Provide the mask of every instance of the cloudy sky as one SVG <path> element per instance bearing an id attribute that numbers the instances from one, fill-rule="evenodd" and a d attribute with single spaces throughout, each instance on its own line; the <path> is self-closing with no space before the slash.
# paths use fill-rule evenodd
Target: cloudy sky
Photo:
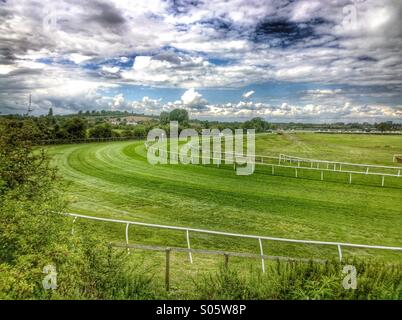
<path id="1" fill-rule="evenodd" d="M 35 115 L 46 113 L 51 106 L 55 113 L 63 114 L 84 110 L 126 110 L 138 113 L 155 114 L 178 107 L 188 109 L 194 119 L 242 120 L 257 116 L 273 121 L 308 121 L 312 122 L 359 121 L 402 121 L 402 0 L 203 0 L 142 0 L 0 0 L 0 110 L 2 114 L 26 112 L 30 92 Z"/>

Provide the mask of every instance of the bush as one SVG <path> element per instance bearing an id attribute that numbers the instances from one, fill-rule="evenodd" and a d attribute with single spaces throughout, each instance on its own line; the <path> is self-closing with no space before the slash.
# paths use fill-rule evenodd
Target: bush
<path id="1" fill-rule="evenodd" d="M 79 117 L 75 117 L 73 118 L 69 118 L 65 123 L 63 126 L 62 130 L 66 133 L 68 138 L 71 139 L 84 139 L 86 138 L 86 134 L 87 122 L 81 118 Z"/>
<path id="2" fill-rule="evenodd" d="M 111 125 L 106 123 L 102 123 L 100 124 L 99 124 L 89 130 L 89 137 L 92 138 L 111 138 L 113 134 Z"/>
<path id="3" fill-rule="evenodd" d="M 60 192 L 61 185 L 54 170 L 50 168 L 46 154 L 42 151 L 32 150 L 32 143 L 29 139 L 31 129 L 29 125 L 16 126 L 15 123 L 7 123 L 0 128 L 0 160 L 1 165 L 0 178 L 1 191 L 0 196 L 0 299 L 91 299 L 134 298 L 151 296 L 151 279 L 137 272 L 127 260 L 127 255 L 114 251 L 108 247 L 106 239 L 94 235 L 84 228 L 79 235 L 71 235 L 71 218 L 62 215 L 65 204 Z M 48 265 L 54 265 L 57 270 L 57 291 L 45 290 L 42 284 L 44 277 L 43 268 Z"/>

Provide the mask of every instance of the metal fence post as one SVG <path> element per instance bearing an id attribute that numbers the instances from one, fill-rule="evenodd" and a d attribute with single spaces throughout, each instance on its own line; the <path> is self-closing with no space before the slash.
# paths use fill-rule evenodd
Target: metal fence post
<path id="1" fill-rule="evenodd" d="M 127 222 L 126 226 L 126 230 L 125 234 L 126 238 L 127 249 L 127 253 L 130 254 L 130 248 L 128 248 L 129 242 L 129 237 L 128 232 L 129 228 L 129 224 Z"/>
<path id="2" fill-rule="evenodd" d="M 262 239 L 260 238 L 259 238 L 260 254 L 261 254 L 262 262 L 262 272 L 265 273 L 265 264 L 264 255 L 262 243 Z"/>
<path id="3" fill-rule="evenodd" d="M 193 263 L 192 254 L 190 250 L 191 250 L 190 244 L 189 231 L 190 230 L 186 230 L 187 248 L 188 246 L 189 252 L 189 259 L 191 264 Z"/>
<path id="4" fill-rule="evenodd" d="M 72 225 L 71 235 L 74 235 L 74 225 L 78 217 L 74 217 Z"/>
<path id="5" fill-rule="evenodd" d="M 337 248 L 338 246 L 338 251 L 340 262 L 342 262 L 342 254 L 341 245 L 338 244 Z"/>

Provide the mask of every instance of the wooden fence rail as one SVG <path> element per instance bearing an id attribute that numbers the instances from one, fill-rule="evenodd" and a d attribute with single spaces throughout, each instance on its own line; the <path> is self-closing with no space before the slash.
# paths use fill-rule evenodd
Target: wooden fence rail
<path id="1" fill-rule="evenodd" d="M 326 260 L 317 259 L 295 258 L 286 257 L 280 256 L 274 256 L 254 254 L 250 253 L 232 252 L 215 250 L 197 249 L 192 249 L 176 247 L 170 247 L 156 246 L 136 244 L 130 244 L 110 243 L 110 247 L 130 250 L 131 249 L 150 251 L 165 252 L 165 287 L 168 292 L 170 289 L 170 260 L 172 252 L 182 252 L 190 254 L 219 255 L 223 256 L 224 260 L 224 266 L 227 270 L 229 262 L 229 257 L 238 257 L 247 258 L 268 260 L 275 261 L 289 261 L 306 262 L 325 263 Z"/>

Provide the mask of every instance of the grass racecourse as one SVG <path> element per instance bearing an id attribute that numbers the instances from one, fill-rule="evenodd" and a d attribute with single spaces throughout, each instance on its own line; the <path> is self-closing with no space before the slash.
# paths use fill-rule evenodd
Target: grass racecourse
<path id="1" fill-rule="evenodd" d="M 340 173 L 332 173 L 331 181 L 320 181 L 318 172 L 301 172 L 299 178 L 295 178 L 293 172 L 283 168 L 272 175 L 270 168 L 257 166 L 256 172 L 250 176 L 237 176 L 231 166 L 222 167 L 194 165 L 150 165 L 147 161 L 144 141 L 117 142 L 53 146 L 47 149 L 66 184 L 69 212 L 102 217 L 255 235 L 308 240 L 331 241 L 402 247 L 402 178 L 387 178 L 385 187 L 381 187 L 381 177 L 355 177 L 353 184 L 349 184 L 347 175 Z M 341 135 L 298 133 L 280 135 L 268 134 L 258 135 L 256 141 L 256 154 L 267 155 L 277 155 L 281 153 L 310 158 L 392 166 L 392 155 L 402 153 L 402 136 Z M 307 258 L 336 259 L 338 254 L 336 246 L 332 247 L 263 241 L 264 254 L 279 256 Z M 257 240 L 235 238 L 192 233 L 191 238 L 192 248 L 258 253 L 260 248 Z M 180 231 L 162 230 L 145 227 L 129 226 L 129 243 L 186 247 L 186 234 Z M 194 265 L 189 263 L 185 253 L 175 253 L 172 267 L 177 283 L 182 276 L 215 267 L 222 263 L 222 257 L 194 255 Z M 357 257 L 393 262 L 402 261 L 402 253 L 379 250 L 355 249 L 343 248 L 344 258 Z M 125 226 L 101 222 L 84 221 L 79 219 L 76 224 L 76 233 L 84 223 L 95 231 L 105 233 L 112 241 L 125 243 Z M 163 254 L 152 252 L 132 252 L 133 258 L 144 262 L 148 271 L 158 276 L 163 272 Z M 259 268 L 262 261 L 231 257 L 231 266 Z"/>

